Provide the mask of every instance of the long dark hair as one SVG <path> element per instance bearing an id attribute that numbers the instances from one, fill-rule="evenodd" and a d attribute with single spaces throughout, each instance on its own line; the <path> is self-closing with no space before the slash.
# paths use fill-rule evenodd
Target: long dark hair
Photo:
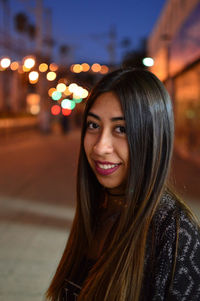
<path id="1" fill-rule="evenodd" d="M 148 71 L 140 69 L 119 69 L 105 76 L 95 87 L 90 94 L 85 110 L 82 131 L 77 180 L 77 204 L 75 216 L 71 232 L 66 247 L 55 275 L 47 292 L 47 299 L 57 301 L 65 279 L 71 279 L 75 276 L 88 247 L 90 246 L 98 209 L 97 196 L 103 191 L 88 163 L 84 149 L 84 140 L 86 128 L 86 120 L 88 112 L 99 95 L 111 91 L 118 97 L 125 117 L 127 138 L 129 147 L 129 167 L 126 191 L 126 199 L 127 207 L 121 214 L 114 233 L 109 245 L 90 272 L 82 288 L 79 300 L 119 301 L 124 300 L 139 300 L 142 283 L 146 241 L 147 236 L 151 221 L 162 194 L 166 186 L 166 181 L 170 165 L 170 161 L 172 153 L 174 132 L 174 121 L 171 100 L 164 86 L 157 77 Z"/>

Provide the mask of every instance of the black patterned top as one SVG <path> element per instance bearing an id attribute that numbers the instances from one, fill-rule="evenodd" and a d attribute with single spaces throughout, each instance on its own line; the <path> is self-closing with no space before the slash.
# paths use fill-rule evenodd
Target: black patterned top
<path id="1" fill-rule="evenodd" d="M 154 228 L 154 234 L 155 254 L 151 254 L 150 250 L 152 242 L 152 235 L 149 233 L 147 247 L 143 289 L 144 293 L 140 300 L 164 301 L 166 300 L 173 301 L 200 301 L 200 231 L 198 227 L 188 216 L 182 205 L 178 202 L 168 193 L 163 196 L 163 197 L 153 219 L 152 228 Z M 177 256 L 175 256 L 177 232 L 178 228 L 178 237 Z M 175 259 L 176 261 L 173 280 L 172 280 L 174 261 Z"/>
<path id="2" fill-rule="evenodd" d="M 168 193 L 166 193 L 161 200 L 153 219 L 147 242 L 146 254 L 144 270 L 144 277 L 141 297 L 141 301 L 200 301 L 200 231 L 197 225 L 188 216 L 183 206 Z M 86 278 L 89 271 L 94 263 L 85 261 L 84 265 L 80 269 L 79 277 L 78 281 L 66 281 L 62 294 L 62 301 L 76 301 L 81 289 L 81 286 Z M 176 251 L 177 232 L 178 230 L 178 242 Z M 155 246 L 152 254 L 152 243 Z"/>

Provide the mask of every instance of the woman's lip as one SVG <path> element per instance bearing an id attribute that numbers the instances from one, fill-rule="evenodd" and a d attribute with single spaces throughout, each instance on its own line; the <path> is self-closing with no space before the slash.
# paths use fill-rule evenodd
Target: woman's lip
<path id="1" fill-rule="evenodd" d="M 119 168 L 121 164 L 117 163 L 106 162 L 94 161 L 95 163 L 95 168 L 98 174 L 99 173 L 101 175 L 109 175 L 113 173 Z M 104 169 L 99 166 L 99 164 L 106 165 L 115 165 L 114 167 L 106 169 Z"/>

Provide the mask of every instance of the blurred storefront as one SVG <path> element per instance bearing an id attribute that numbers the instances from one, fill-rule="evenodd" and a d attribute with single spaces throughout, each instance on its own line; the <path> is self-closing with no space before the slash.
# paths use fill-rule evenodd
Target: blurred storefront
<path id="1" fill-rule="evenodd" d="M 165 5 L 161 15 L 155 26 L 148 43 L 148 53 L 153 58 L 155 63 L 151 70 L 164 82 L 172 97 L 174 104 L 176 127 L 176 133 L 175 146 L 183 155 L 195 158 L 200 162 L 200 74 L 200 4 L 199 0 L 168 0 Z"/>

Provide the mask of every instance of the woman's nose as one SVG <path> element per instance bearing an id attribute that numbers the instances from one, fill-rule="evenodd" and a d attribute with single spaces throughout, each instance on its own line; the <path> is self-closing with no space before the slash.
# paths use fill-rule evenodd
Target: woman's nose
<path id="1" fill-rule="evenodd" d="M 109 134 L 110 133 L 102 133 L 99 137 L 93 148 L 95 153 L 98 155 L 100 155 L 109 154 L 113 152 L 113 149 L 112 140 Z"/>

